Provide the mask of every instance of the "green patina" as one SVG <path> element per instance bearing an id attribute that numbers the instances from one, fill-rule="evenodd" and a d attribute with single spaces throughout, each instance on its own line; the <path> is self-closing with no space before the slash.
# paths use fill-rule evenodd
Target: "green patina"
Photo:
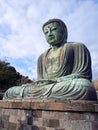
<path id="1" fill-rule="evenodd" d="M 51 19 L 43 25 L 43 31 L 45 35 L 46 41 L 49 43 L 50 47 L 47 51 L 42 54 L 41 55 L 38 60 L 37 73 L 38 71 L 38 81 L 32 84 L 26 84 L 21 86 L 13 87 L 7 90 L 3 98 L 4 100 L 13 99 L 53 99 L 64 100 L 68 99 L 77 100 L 95 100 L 97 99 L 96 94 L 96 92 L 92 84 L 92 76 L 91 63 L 91 59 L 89 51 L 85 45 L 81 43 L 73 42 L 67 42 L 68 32 L 67 33 L 67 28 L 63 21 L 62 21 L 58 19 Z"/>

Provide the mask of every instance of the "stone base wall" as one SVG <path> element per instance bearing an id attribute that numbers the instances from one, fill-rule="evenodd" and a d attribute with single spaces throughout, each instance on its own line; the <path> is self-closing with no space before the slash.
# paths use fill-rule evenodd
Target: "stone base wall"
<path id="1" fill-rule="evenodd" d="M 26 101 L 24 100 L 20 101 L 16 100 L 18 101 L 0 101 L 0 130 L 98 130 L 98 106 L 97 102 L 83 101 L 47 101 Z"/>

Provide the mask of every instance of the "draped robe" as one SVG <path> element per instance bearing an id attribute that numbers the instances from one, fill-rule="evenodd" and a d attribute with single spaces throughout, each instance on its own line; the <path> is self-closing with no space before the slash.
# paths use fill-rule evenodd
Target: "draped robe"
<path id="1" fill-rule="evenodd" d="M 66 43 L 62 46 L 60 48 L 59 56 L 58 54 L 57 57 L 51 58 L 50 56 L 51 48 L 49 49 L 39 57 L 38 61 L 38 65 L 37 69 L 38 73 L 38 81 L 32 84 L 27 84 L 17 87 L 13 87 L 7 90 L 5 94 L 3 99 L 23 99 L 21 98 L 28 99 L 55 99 L 62 100 L 71 99 L 75 100 L 79 99 L 84 100 L 95 100 L 97 99 L 96 94 L 96 92 L 91 82 L 92 78 L 91 61 L 91 59 L 89 51 L 85 45 L 81 43 L 75 43 L 69 42 L 71 43 Z"/>

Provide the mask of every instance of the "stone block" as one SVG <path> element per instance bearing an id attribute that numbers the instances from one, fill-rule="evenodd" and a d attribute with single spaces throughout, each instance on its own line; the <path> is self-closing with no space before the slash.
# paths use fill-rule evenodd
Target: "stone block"
<path id="1" fill-rule="evenodd" d="M 43 126 L 48 127 L 49 127 L 49 119 L 44 119 L 43 117 Z"/>
<path id="2" fill-rule="evenodd" d="M 21 103 L 21 108 L 28 109 L 32 108 L 31 107 L 31 100 L 22 100 Z"/>
<path id="3" fill-rule="evenodd" d="M 42 127 L 35 128 L 38 130 L 47 130 L 47 128 L 45 128 L 44 126 Z M 32 129 L 33 130 L 33 126 Z"/>
<path id="4" fill-rule="evenodd" d="M 84 120 L 85 120 L 90 122 L 95 120 L 95 114 L 94 113 L 90 113 L 86 112 L 82 114 L 84 118 Z"/>
<path id="5" fill-rule="evenodd" d="M 76 112 L 78 113 L 74 112 L 75 113 L 72 112 L 68 113 L 67 117 L 68 115 L 69 119 L 70 120 L 83 120 L 84 118 L 83 117 L 83 113 Z"/>
<path id="6" fill-rule="evenodd" d="M 92 124 L 92 130 L 98 130 L 98 121 L 93 121 Z"/>
<path id="7" fill-rule="evenodd" d="M 17 127 L 15 123 L 10 123 L 9 121 L 9 129 L 12 130 L 16 130 Z"/>
<path id="8" fill-rule="evenodd" d="M 47 129 L 43 129 L 43 127 L 32 126 L 32 129 L 30 130 L 45 130 Z"/>
<path id="9" fill-rule="evenodd" d="M 34 110 L 32 114 L 33 117 L 41 118 L 42 116 L 42 111 L 36 110 Z"/>
<path id="10" fill-rule="evenodd" d="M 94 121 L 98 122 L 98 113 L 94 113 L 93 115 L 94 117 Z"/>
<path id="11" fill-rule="evenodd" d="M 43 118 L 40 118 L 36 119 L 38 118 L 33 118 L 33 125 L 38 126 L 43 126 Z"/>
<path id="12" fill-rule="evenodd" d="M 33 117 L 28 117 L 27 122 L 28 125 L 32 125 L 33 123 Z"/>
<path id="13" fill-rule="evenodd" d="M 7 101 L 1 100 L 0 101 L 0 108 L 9 108 L 9 102 L 6 100 Z"/>
<path id="14" fill-rule="evenodd" d="M 98 104 L 95 104 L 95 111 L 98 112 Z"/>
<path id="15" fill-rule="evenodd" d="M 51 127 L 56 128 L 60 126 L 59 119 L 58 120 L 56 119 L 50 119 L 49 122 L 49 127 Z"/>

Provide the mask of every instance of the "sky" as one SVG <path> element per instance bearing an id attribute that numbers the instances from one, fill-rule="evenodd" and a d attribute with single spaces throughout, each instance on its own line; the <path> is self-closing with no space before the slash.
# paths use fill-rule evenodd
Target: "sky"
<path id="1" fill-rule="evenodd" d="M 42 53 L 49 48 L 49 46 L 45 39 L 45 37 L 42 30 L 42 25 L 47 21 L 50 19 L 54 18 L 58 18 L 65 22 L 67 26 L 68 30 L 68 42 L 72 41 L 73 42 L 80 42 L 85 44 L 89 50 L 91 54 L 92 61 L 92 65 L 93 79 L 98 79 L 98 0 L 0 0 L 0 59 L 9 62 L 11 66 L 14 66 L 18 72 L 25 76 L 29 76 L 29 78 L 34 79 L 36 79 L 37 75 L 37 60 L 40 54 Z"/>

